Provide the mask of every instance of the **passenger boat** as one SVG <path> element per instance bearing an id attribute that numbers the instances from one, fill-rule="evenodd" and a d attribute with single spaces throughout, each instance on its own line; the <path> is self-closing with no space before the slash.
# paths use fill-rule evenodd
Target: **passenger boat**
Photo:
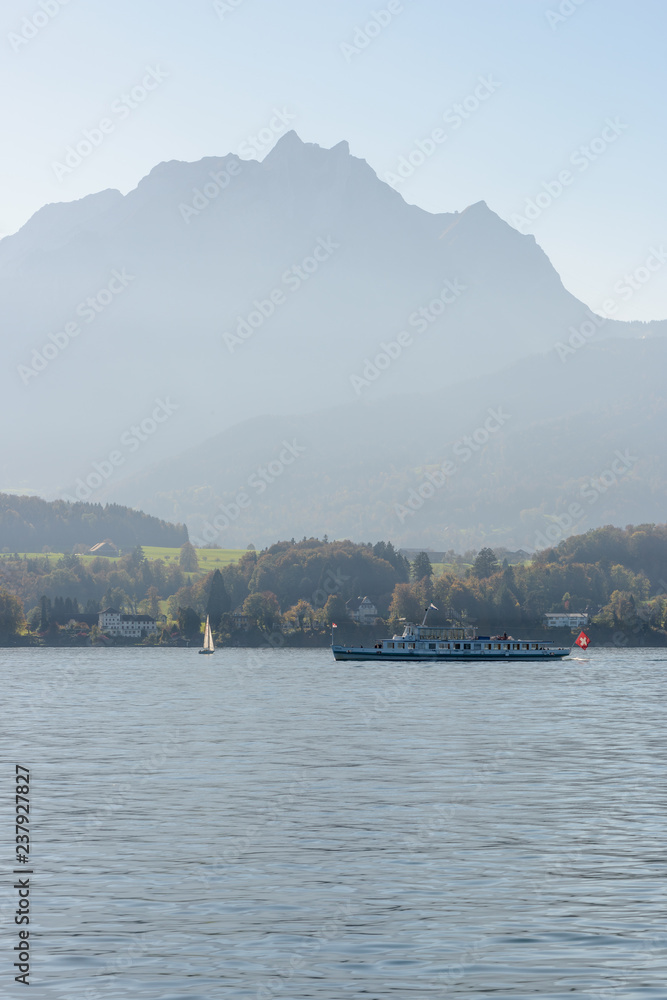
<path id="1" fill-rule="evenodd" d="M 377 642 L 372 646 L 345 646 L 332 643 L 332 650 L 335 660 L 367 660 L 384 661 L 389 660 L 414 661 L 509 660 L 546 660 L 562 659 L 570 654 L 571 648 L 554 646 L 553 642 L 547 640 L 519 639 L 507 634 L 491 636 L 479 636 L 475 628 L 466 626 L 444 627 L 426 626 L 426 614 L 422 625 L 407 624 L 402 634 Z"/>

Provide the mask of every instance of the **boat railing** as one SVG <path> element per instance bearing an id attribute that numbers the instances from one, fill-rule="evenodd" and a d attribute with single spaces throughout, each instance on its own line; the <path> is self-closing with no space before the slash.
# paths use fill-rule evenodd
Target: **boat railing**
<path id="1" fill-rule="evenodd" d="M 477 629 L 469 626 L 449 627 L 426 626 L 410 624 L 406 624 L 401 638 L 410 638 L 426 640 L 472 640 L 477 639 Z"/>

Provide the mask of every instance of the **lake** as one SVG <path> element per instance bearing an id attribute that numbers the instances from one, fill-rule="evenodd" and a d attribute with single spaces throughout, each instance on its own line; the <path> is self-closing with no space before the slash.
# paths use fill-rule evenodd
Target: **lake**
<path id="1" fill-rule="evenodd" d="M 79 998 L 318 1000 L 421 1000 L 428 997 L 593 998 L 620 1000 L 667 997 L 665 786 L 667 767 L 666 650 L 590 650 L 578 658 L 551 664 L 376 665 L 335 664 L 329 651 L 218 650 L 211 658 L 186 649 L 0 650 L 2 689 L 1 847 L 6 871 L 13 863 L 14 764 L 31 769 L 31 979 L 34 997 Z M 23 996 L 11 970 L 16 892 L 6 878 L 2 898 L 2 995 Z"/>

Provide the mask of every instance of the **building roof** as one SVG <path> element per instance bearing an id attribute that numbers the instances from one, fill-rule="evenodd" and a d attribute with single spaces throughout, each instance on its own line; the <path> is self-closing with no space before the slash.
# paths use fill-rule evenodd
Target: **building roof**
<path id="1" fill-rule="evenodd" d="M 366 596 L 349 599 L 346 603 L 346 608 L 350 611 L 354 612 L 358 611 L 363 604 L 366 603 L 377 611 L 375 604 Z"/>
<path id="2" fill-rule="evenodd" d="M 549 613 L 545 613 L 545 617 L 588 617 L 587 613 L 581 612 L 575 612 L 563 611 L 565 612 Z"/>
<path id="3" fill-rule="evenodd" d="M 111 549 L 117 552 L 118 550 L 117 546 L 110 540 L 106 540 L 101 542 L 97 543 L 89 549 L 89 554 L 100 553 L 108 549 Z"/>

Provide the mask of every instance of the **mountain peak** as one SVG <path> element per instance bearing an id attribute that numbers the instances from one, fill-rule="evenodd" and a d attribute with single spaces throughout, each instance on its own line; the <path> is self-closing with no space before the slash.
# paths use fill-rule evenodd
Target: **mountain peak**
<path id="1" fill-rule="evenodd" d="M 315 142 L 304 142 L 295 130 L 290 130 L 278 139 L 275 145 L 265 158 L 264 163 L 272 165 L 276 161 L 285 162 L 304 155 L 319 156 L 323 155 L 339 157 L 350 157 L 350 150 L 348 142 L 344 140 L 329 148 L 324 147 Z"/>

